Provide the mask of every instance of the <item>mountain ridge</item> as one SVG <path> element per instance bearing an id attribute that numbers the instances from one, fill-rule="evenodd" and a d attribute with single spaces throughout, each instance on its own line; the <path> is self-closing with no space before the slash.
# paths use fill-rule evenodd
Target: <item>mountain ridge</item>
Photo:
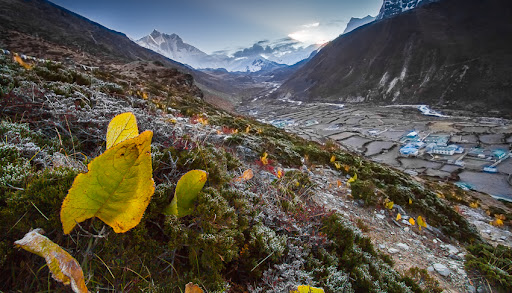
<path id="1" fill-rule="evenodd" d="M 512 63 L 512 43 L 503 37 L 512 33 L 511 15 L 512 5 L 502 1 L 492 0 L 485 3 L 478 0 L 447 0 L 424 5 L 390 18 L 384 19 L 365 26 L 352 33 L 341 36 L 328 45 L 308 63 L 290 77 L 272 97 L 290 97 L 301 101 L 364 102 L 385 104 L 400 103 L 422 103 L 457 108 L 499 111 L 505 115 L 512 107 L 512 103 L 508 93 L 512 90 L 512 70 L 505 65 Z"/>

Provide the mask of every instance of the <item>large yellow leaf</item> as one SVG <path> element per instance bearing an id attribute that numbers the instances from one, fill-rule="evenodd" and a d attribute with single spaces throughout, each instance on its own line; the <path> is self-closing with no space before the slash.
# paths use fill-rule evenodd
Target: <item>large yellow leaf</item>
<path id="1" fill-rule="evenodd" d="M 88 292 L 84 280 L 83 272 L 78 262 L 68 253 L 58 245 L 39 233 L 39 232 L 43 233 L 42 229 L 36 229 L 29 232 L 21 239 L 14 242 L 15 245 L 40 256 L 45 259 L 54 279 L 67 285 L 71 285 L 74 292 L 79 293 L 84 293 Z"/>
<path id="2" fill-rule="evenodd" d="M 123 141 L 137 136 L 139 135 L 136 118 L 131 112 L 127 112 L 116 116 L 111 120 L 108 126 L 106 140 L 106 148 L 109 149 L 114 146 Z"/>
<path id="3" fill-rule="evenodd" d="M 192 170 L 183 175 L 178 182 L 176 188 L 174 197 L 169 206 L 164 210 L 164 214 L 170 215 L 174 215 L 178 217 L 186 216 L 191 214 L 194 208 L 194 202 L 205 183 L 207 179 L 207 172 L 200 170 Z"/>
<path id="4" fill-rule="evenodd" d="M 324 291 L 322 288 L 318 288 L 307 285 L 299 285 L 297 289 L 297 291 L 292 291 L 289 293 L 324 293 Z"/>
<path id="5" fill-rule="evenodd" d="M 123 233 L 136 226 L 140 221 L 154 191 L 154 182 L 152 178 L 152 168 L 150 148 L 152 135 L 152 131 L 146 131 L 136 137 L 126 140 L 107 150 L 101 155 L 94 159 L 88 166 L 89 172 L 77 176 L 62 205 L 61 212 L 61 219 L 65 235 L 69 234 L 76 224 L 93 217 L 97 217 L 113 228 L 116 233 Z"/>

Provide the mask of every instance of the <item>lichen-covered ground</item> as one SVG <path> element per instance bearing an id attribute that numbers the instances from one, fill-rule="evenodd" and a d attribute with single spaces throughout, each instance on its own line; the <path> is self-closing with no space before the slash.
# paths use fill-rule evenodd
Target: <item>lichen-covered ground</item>
<path id="1" fill-rule="evenodd" d="M 494 253 L 478 246 L 472 250 L 475 256 L 467 274 L 464 269 L 465 245 L 484 243 L 486 237 L 463 216 L 478 224 L 477 217 L 495 237 L 511 237 L 503 231 L 509 228 L 489 225 L 483 207 L 493 217 L 503 212 L 507 226 L 511 217 L 506 211 L 486 206 L 467 208 L 476 199 L 451 185 L 418 181 L 398 171 L 341 150 L 332 142 L 321 145 L 247 118 L 233 116 L 204 103 L 188 80 L 177 79 L 174 84 L 165 83 L 165 69 L 153 64 L 136 64 L 131 70 L 151 69 L 146 77 L 115 74 L 99 71 L 91 73 L 52 62 L 40 62 L 28 70 L 11 61 L 11 56 L 0 56 L 0 138 L 0 231 L 4 236 L 0 242 L 0 290 L 7 292 L 65 292 L 70 289 L 52 280 L 43 258 L 15 248 L 12 243 L 33 228 L 43 228 L 47 236 L 75 257 L 82 266 L 89 291 L 136 292 L 180 292 L 187 282 L 197 283 L 207 292 L 288 292 L 302 283 L 321 287 L 327 292 L 441 292 L 440 287 L 454 291 L 491 288 L 505 292 L 510 289 L 510 256 L 500 250 L 502 262 L 489 263 L 487 258 Z M 107 125 L 112 117 L 122 112 L 134 112 L 140 131 L 148 129 L 154 132 L 152 147 L 153 169 L 156 190 L 140 224 L 126 233 L 117 234 L 97 219 L 86 220 L 69 235 L 64 236 L 59 217 L 61 204 L 77 173 L 85 171 L 87 163 L 104 151 Z M 193 169 L 203 169 L 209 173 L 208 180 L 198 199 L 193 214 L 182 218 L 163 215 L 162 211 L 172 200 L 176 183 L 182 174 Z M 403 219 L 424 217 L 429 225 L 421 230 L 395 218 L 399 212 Z M 250 168 L 255 176 L 247 181 L 233 180 Z M 260 158 L 268 153 L 268 164 L 264 164 Z M 391 209 L 383 207 L 391 201 L 395 202 Z M 493 270 L 500 272 L 499 278 L 493 278 Z"/>

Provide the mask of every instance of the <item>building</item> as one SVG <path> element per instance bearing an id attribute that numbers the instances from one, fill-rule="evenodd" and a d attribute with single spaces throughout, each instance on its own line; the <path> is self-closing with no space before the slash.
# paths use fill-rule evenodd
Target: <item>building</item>
<path id="1" fill-rule="evenodd" d="M 400 147 L 400 151 L 399 151 L 402 156 L 417 156 L 419 152 L 418 148 L 414 145 L 409 143 L 401 148 Z"/>
<path id="2" fill-rule="evenodd" d="M 493 159 L 498 160 L 500 160 L 506 157 L 509 153 L 508 151 L 501 149 L 497 149 L 493 151 L 492 150 L 492 155 Z"/>
<path id="3" fill-rule="evenodd" d="M 410 131 L 410 132 L 404 135 L 400 138 L 400 142 L 403 144 L 407 144 L 413 142 L 420 142 L 421 140 L 417 132 L 415 131 Z"/>
<path id="4" fill-rule="evenodd" d="M 435 143 L 438 146 L 447 146 L 450 139 L 450 136 L 448 135 L 434 134 L 429 134 L 424 140 L 424 141 L 427 145 L 431 143 Z"/>
<path id="5" fill-rule="evenodd" d="M 461 147 L 456 145 L 443 146 L 435 145 L 432 143 L 428 145 L 427 153 L 435 154 L 448 155 L 450 156 L 455 154 L 456 153 L 461 153 L 465 150 Z"/>

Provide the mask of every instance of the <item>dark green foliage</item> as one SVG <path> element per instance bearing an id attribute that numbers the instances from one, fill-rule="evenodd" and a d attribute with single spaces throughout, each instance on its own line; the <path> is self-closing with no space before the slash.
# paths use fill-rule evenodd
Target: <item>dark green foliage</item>
<path id="1" fill-rule="evenodd" d="M 429 275 L 428 271 L 424 269 L 421 269 L 417 267 L 412 267 L 405 272 L 405 278 L 408 285 L 410 284 L 414 286 L 418 286 L 418 283 L 422 287 L 425 293 L 440 293 L 444 290 L 439 287 L 439 283 L 436 279 Z"/>
<path id="2" fill-rule="evenodd" d="M 375 193 L 375 186 L 372 181 L 368 180 L 357 180 L 351 184 L 352 196 L 356 199 L 360 199 L 364 200 L 365 204 L 368 205 L 373 205 L 377 203 L 378 199 L 378 198 Z"/>
<path id="3" fill-rule="evenodd" d="M 483 244 L 479 244 L 477 245 L 472 245 L 467 247 L 469 253 L 466 256 L 466 260 L 465 267 L 469 274 L 473 276 L 474 281 L 478 284 L 486 286 L 486 283 L 482 281 L 482 277 L 494 288 L 500 292 L 512 292 L 512 249 L 501 245 L 494 247 Z"/>

